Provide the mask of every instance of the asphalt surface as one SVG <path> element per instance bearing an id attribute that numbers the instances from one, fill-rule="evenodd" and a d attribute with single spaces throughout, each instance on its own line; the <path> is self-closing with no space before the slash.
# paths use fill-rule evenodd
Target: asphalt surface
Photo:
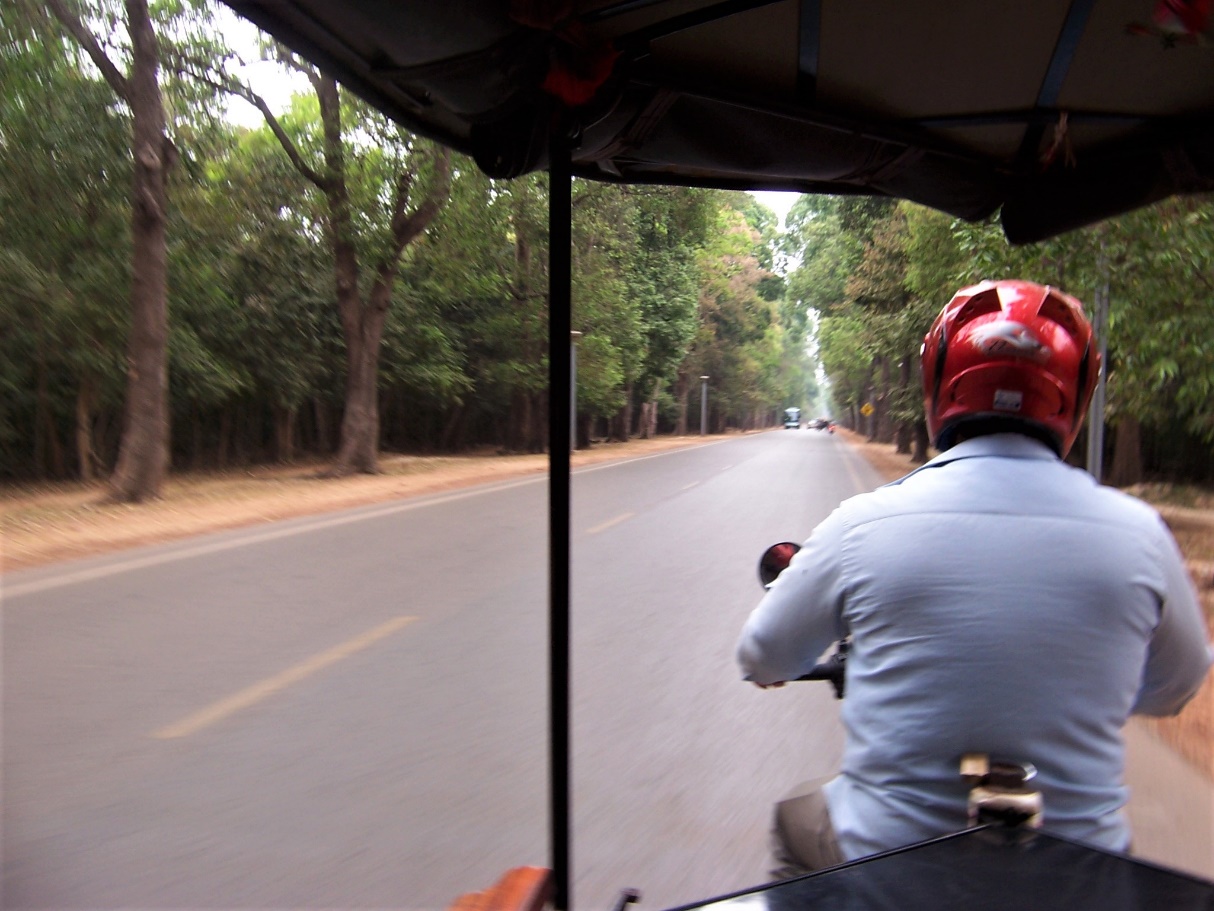
<path id="1" fill-rule="evenodd" d="M 8 908 L 445 908 L 458 894 L 487 886 L 511 865 L 548 863 L 546 485 L 530 478 L 5 576 L 3 630 L 3 907 Z M 573 487 L 574 896 L 578 909 L 609 909 L 624 886 L 642 890 L 642 909 L 669 907 L 756 884 L 766 876 L 766 833 L 770 804 L 799 781 L 833 772 L 842 750 L 836 707 L 826 687 L 810 684 L 763 692 L 739 682 L 732 651 L 741 622 L 760 595 L 754 565 L 767 543 L 803 539 L 840 499 L 880 482 L 868 466 L 836 437 L 810 430 L 762 434 L 579 471 Z M 1144 807 L 1139 847 L 1168 846 L 1151 832 L 1175 828 L 1176 806 L 1189 808 L 1187 842 L 1201 844 L 1198 785 L 1162 786 Z M 1157 744 L 1148 740 L 1138 763 L 1155 770 Z"/>

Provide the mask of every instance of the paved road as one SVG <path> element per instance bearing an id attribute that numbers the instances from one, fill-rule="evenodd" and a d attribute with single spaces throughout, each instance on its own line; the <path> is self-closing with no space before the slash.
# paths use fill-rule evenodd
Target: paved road
<path id="1" fill-rule="evenodd" d="M 6 577 L 4 641 L 4 907 L 443 907 L 456 893 L 489 883 L 508 865 L 546 862 L 546 486 L 526 481 L 295 522 Z M 772 538 L 801 537 L 844 495 L 876 480 L 848 449 L 824 434 L 764 434 L 579 473 L 574 487 L 576 895 L 582 907 L 608 907 L 620 887 L 637 885 L 653 907 L 751 883 L 762 876 L 764 809 L 776 792 L 802 775 L 805 753 L 816 750 L 824 770 L 838 758 L 832 706 L 821 691 L 762 694 L 738 684 L 730 655 L 740 621 L 758 595 L 753 561 Z M 815 699 L 822 702 L 822 731 L 791 723 Z"/>
<path id="2" fill-rule="evenodd" d="M 442 908 L 461 891 L 484 887 L 511 865 L 546 862 L 546 487 L 528 480 L 310 519 L 6 577 L 3 652 L 4 908 L 255 907 Z M 645 909 L 667 907 L 762 880 L 768 807 L 789 785 L 834 769 L 841 746 L 835 706 L 824 688 L 809 685 L 765 692 L 738 683 L 731 653 L 740 622 L 759 594 L 753 567 L 761 548 L 778 538 L 801 539 L 842 497 L 876 483 L 876 477 L 840 440 L 811 431 L 754 436 L 578 472 L 574 485 L 574 690 L 575 900 L 580 909 L 607 909 L 624 885 L 642 888 Z M 1166 828 L 1170 811 L 1161 803 L 1152 813 Z"/>

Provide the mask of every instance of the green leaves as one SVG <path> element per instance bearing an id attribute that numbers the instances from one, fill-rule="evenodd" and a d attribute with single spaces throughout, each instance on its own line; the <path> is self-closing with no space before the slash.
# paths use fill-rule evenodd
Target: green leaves
<path id="1" fill-rule="evenodd" d="M 785 249 L 802 263 L 789 279 L 790 295 L 822 314 L 818 335 L 820 355 L 836 404 L 847 410 L 863 401 L 884 402 L 892 419 L 904 422 L 920 418 L 916 376 L 907 384 L 891 366 L 911 363 L 929 323 L 957 289 L 982 279 L 1021 278 L 1056 285 L 1090 303 L 1104 281 L 1109 287 L 1108 415 L 1113 425 L 1130 418 L 1152 431 L 1144 445 L 1186 434 L 1214 444 L 1214 197 L 1208 195 L 1175 199 L 1044 243 L 1021 247 L 1009 247 L 995 221 L 970 225 L 903 202 L 894 210 L 858 207 L 849 201 L 805 198 L 792 209 Z M 1209 464 L 1178 468 L 1173 459 L 1170 468 L 1208 477 Z M 1154 464 L 1167 457 L 1161 450 Z"/>

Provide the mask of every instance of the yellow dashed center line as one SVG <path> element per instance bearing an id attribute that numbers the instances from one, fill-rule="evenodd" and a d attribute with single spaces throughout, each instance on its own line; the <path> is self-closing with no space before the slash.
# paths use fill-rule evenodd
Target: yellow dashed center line
<path id="1" fill-rule="evenodd" d="M 585 534 L 592 535 L 598 533 L 635 516 L 635 512 L 627 512 L 615 517 L 587 530 Z"/>
<path id="2" fill-rule="evenodd" d="M 214 703 L 156 732 L 152 736 L 159 739 L 170 739 L 188 736 L 255 704 L 264 699 L 362 650 L 400 630 L 418 618 L 409 616 L 402 616 L 393 619 L 337 646 L 317 654 L 300 663 Z"/>

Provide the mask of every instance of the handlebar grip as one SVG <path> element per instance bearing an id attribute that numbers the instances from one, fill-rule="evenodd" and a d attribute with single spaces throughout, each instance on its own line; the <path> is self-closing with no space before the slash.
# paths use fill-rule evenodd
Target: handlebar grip
<path id="1" fill-rule="evenodd" d="M 843 673 L 843 669 L 842 665 L 828 662 L 818 664 L 806 674 L 795 679 L 799 681 L 834 680 L 842 678 Z"/>
<path id="2" fill-rule="evenodd" d="M 826 661 L 816 664 L 808 673 L 795 679 L 801 681 L 809 681 L 826 680 L 832 684 L 837 699 L 843 698 L 845 682 L 845 651 L 842 655 L 838 654 L 834 655 Z"/>

